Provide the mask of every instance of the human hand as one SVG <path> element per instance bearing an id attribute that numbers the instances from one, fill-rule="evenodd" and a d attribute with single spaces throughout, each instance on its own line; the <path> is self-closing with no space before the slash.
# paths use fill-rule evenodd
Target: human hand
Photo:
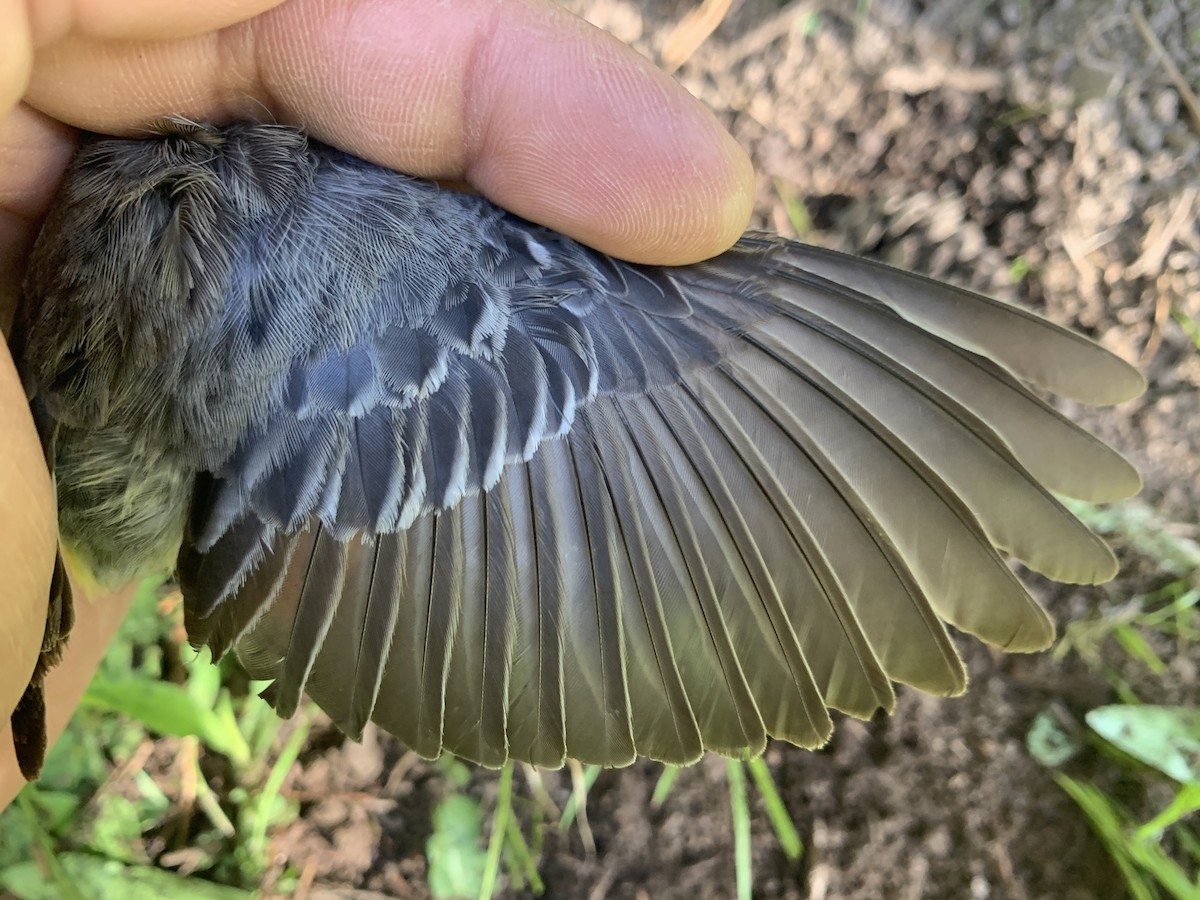
<path id="1" fill-rule="evenodd" d="M 647 60 L 545 0 L 459 0 L 450 11 L 423 1 L 235 0 L 199 7 L 177 0 L 110 3 L 81 0 L 74 4 L 7 4 L 0 13 L 0 249 L 0 323 L 9 321 L 27 254 L 77 142 L 76 128 L 132 136 L 156 117 L 173 112 L 201 120 L 270 119 L 303 126 L 317 138 L 370 160 L 420 176 L 462 180 L 515 213 L 558 229 L 609 253 L 641 262 L 681 264 L 717 254 L 740 236 L 750 210 L 752 185 L 749 160 L 708 112 Z M 3 723 L 25 686 L 40 644 L 55 540 L 52 492 L 22 390 L 7 352 L 0 352 L 0 570 L 6 575 L 6 591 L 0 594 L 0 711 Z M 77 598 L 75 633 L 63 662 L 47 679 L 51 737 L 62 729 L 125 612 L 132 590 L 116 598 Z M 0 808 L 22 784 L 8 737 L 0 732 Z"/>

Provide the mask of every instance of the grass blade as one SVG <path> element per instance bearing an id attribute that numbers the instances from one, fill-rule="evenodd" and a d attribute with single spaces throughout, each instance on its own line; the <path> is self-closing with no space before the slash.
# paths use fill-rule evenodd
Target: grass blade
<path id="1" fill-rule="evenodd" d="M 674 783 L 681 771 L 681 767 L 673 765 L 664 765 L 663 771 L 656 784 L 652 794 L 651 801 L 652 808 L 659 810 L 670 793 Z"/>
<path id="2" fill-rule="evenodd" d="M 803 843 L 786 807 L 778 793 L 765 760 L 761 757 L 754 757 L 745 763 L 763 800 L 766 811 L 780 846 L 789 861 L 795 862 L 803 857 Z"/>
<path id="3" fill-rule="evenodd" d="M 489 900 L 494 895 L 499 874 L 500 861 L 511 812 L 513 769 L 513 764 L 510 759 L 501 770 L 498 789 L 497 808 L 492 820 L 492 829 L 484 872 L 480 887 L 479 900 Z"/>
<path id="4" fill-rule="evenodd" d="M 752 900 L 752 874 L 750 818 L 745 775 L 744 764 L 741 760 L 731 759 L 727 761 L 727 776 L 730 796 L 734 841 L 737 896 L 738 900 Z"/>

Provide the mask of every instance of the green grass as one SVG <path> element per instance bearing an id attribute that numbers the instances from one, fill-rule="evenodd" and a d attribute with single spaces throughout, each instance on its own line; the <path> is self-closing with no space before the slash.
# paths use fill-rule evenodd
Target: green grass
<path id="1" fill-rule="evenodd" d="M 515 766 L 510 762 L 499 773 L 497 801 L 486 830 L 489 835 L 485 853 L 481 839 L 486 827 L 482 805 L 466 793 L 468 778 L 464 764 L 453 762 L 464 773 L 453 780 L 459 789 L 442 800 L 435 815 L 435 830 L 428 843 L 429 885 L 434 898 L 493 898 L 505 887 L 541 896 L 544 886 L 538 872 L 541 838 L 548 827 L 564 833 L 577 828 L 586 853 L 595 853 L 585 828 L 587 796 L 603 770 L 597 766 L 579 766 L 573 780 L 573 790 L 560 815 L 550 801 L 537 798 L 541 775 L 531 767 L 523 766 L 526 777 L 523 791 L 514 785 Z M 750 785 L 755 789 L 782 853 L 794 863 L 804 855 L 801 837 L 775 785 L 766 762 L 761 757 L 747 760 L 727 759 L 726 772 L 732 819 L 731 842 L 736 882 L 731 886 L 739 900 L 750 898 L 753 875 L 750 849 L 752 812 Z M 669 795 L 683 769 L 677 766 L 663 766 L 651 802 L 656 809 L 669 802 Z M 526 815 L 519 818 L 515 811 L 523 798 Z M 534 839 L 527 840 L 521 827 L 529 829 Z"/>
<path id="2" fill-rule="evenodd" d="M 1171 308 L 1171 315 L 1184 332 L 1195 347 L 1200 351 L 1200 323 L 1190 316 L 1176 304 L 1173 304 Z"/>
<path id="3" fill-rule="evenodd" d="M 250 896 L 229 885 L 256 886 L 269 868 L 267 833 L 297 817 L 298 805 L 281 796 L 282 783 L 306 738 L 312 715 L 306 710 L 284 727 L 253 685 L 236 697 L 228 685 L 238 681 L 231 663 L 213 666 L 206 656 L 176 645 L 165 636 L 179 624 L 160 615 L 154 589 L 143 589 L 64 735 L 48 755 L 41 780 L 26 787 L 0 818 L 0 887 L 20 898 L 68 897 L 136 899 L 143 897 L 217 898 Z M 206 780 L 200 757 L 210 752 L 226 758 L 238 782 L 219 797 Z M 170 777 L 160 781 L 180 786 L 174 796 L 167 796 L 159 782 L 142 770 L 163 736 L 174 755 Z M 187 876 L 152 865 L 147 849 L 147 834 L 185 852 Z M 296 873 L 277 873 L 277 886 L 286 889 Z"/>
<path id="4" fill-rule="evenodd" d="M 1181 535 L 1144 503 L 1131 502 L 1100 510 L 1079 504 L 1072 507 L 1091 527 L 1134 549 L 1140 555 L 1153 561 L 1159 576 L 1172 579 L 1161 587 L 1129 598 L 1090 620 L 1070 624 L 1055 652 L 1060 659 L 1071 652 L 1108 680 L 1120 702 L 1088 711 L 1084 729 L 1044 713 L 1034 724 L 1027 743 L 1036 759 L 1054 769 L 1068 764 L 1086 745 L 1100 751 L 1096 782 L 1056 771 L 1055 781 L 1077 804 L 1106 848 L 1134 900 L 1200 897 L 1200 837 L 1189 820 L 1200 807 L 1200 710 L 1143 703 L 1135 684 L 1169 673 L 1169 658 L 1193 654 L 1200 631 L 1200 545 Z M 1169 801 L 1147 818 L 1139 818 L 1123 802 L 1097 785 L 1102 773 L 1126 786 L 1140 784 L 1148 796 L 1169 795 Z"/>

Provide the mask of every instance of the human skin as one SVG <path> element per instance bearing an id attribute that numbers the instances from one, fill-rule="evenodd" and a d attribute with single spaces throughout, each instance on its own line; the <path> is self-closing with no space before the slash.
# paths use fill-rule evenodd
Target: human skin
<path id="1" fill-rule="evenodd" d="M 706 109 L 644 58 L 546 0 L 462 0 L 434 5 L 426 0 L 226 0 L 202 5 L 180 0 L 0 0 L 0 323 L 8 327 L 29 249 L 77 143 L 78 129 L 137 136 L 154 119 L 169 112 L 207 121 L 258 119 L 300 125 L 319 139 L 382 165 L 424 177 L 462 181 L 510 210 L 619 257 L 647 263 L 684 264 L 720 253 L 742 233 L 751 210 L 753 181 L 749 159 Z M 0 607 L 0 721 L 5 723 L 27 682 L 41 641 L 55 541 L 53 492 L 16 370 L 5 346 L 0 349 Z M 61 732 L 131 601 L 131 587 L 100 598 L 77 591 L 75 637 L 46 683 L 51 740 Z M 6 727 L 0 734 L 0 809 L 22 786 Z"/>

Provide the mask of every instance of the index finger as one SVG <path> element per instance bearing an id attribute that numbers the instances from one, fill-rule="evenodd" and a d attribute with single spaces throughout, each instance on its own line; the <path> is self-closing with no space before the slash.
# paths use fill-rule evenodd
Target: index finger
<path id="1" fill-rule="evenodd" d="M 98 132 L 131 133 L 165 111 L 216 120 L 269 114 L 372 161 L 421 176 L 465 179 L 498 204 L 607 252 L 640 262 L 680 264 L 712 256 L 729 246 L 745 227 L 753 198 L 749 159 L 707 110 L 676 83 L 626 46 L 546 0 L 463 0 L 453 5 L 404 0 L 383 4 L 361 0 L 292 0 L 254 19 L 208 35 L 154 43 L 65 39 L 40 51 L 26 100 L 55 117 Z"/>

